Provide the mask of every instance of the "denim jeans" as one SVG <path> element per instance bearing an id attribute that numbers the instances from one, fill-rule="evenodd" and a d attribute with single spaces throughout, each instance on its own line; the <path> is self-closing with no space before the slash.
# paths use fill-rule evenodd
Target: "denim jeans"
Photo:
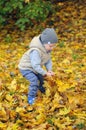
<path id="1" fill-rule="evenodd" d="M 35 74 L 33 71 L 29 70 L 20 70 L 20 71 L 24 78 L 25 77 L 30 83 L 29 90 L 28 97 L 36 97 L 37 92 L 40 87 L 44 88 L 41 86 L 43 86 L 44 82 L 44 77 L 40 74 Z"/>

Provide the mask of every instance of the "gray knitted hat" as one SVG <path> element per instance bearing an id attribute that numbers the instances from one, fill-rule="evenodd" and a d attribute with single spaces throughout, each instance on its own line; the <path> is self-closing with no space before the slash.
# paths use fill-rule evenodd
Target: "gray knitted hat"
<path id="1" fill-rule="evenodd" d="M 41 39 L 42 44 L 49 44 L 52 43 L 50 44 L 57 43 L 58 40 L 57 35 L 54 29 L 52 28 L 46 28 L 42 33 L 40 36 L 40 41 Z"/>

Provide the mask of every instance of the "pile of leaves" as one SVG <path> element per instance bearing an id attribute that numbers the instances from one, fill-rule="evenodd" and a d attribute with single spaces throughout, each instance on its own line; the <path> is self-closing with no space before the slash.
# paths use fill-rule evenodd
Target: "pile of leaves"
<path id="1" fill-rule="evenodd" d="M 31 39 L 33 34 L 39 33 L 38 29 L 36 32 L 29 29 L 27 30 L 25 36 L 23 33 L 22 35 L 25 39 L 24 43 L 22 39 L 19 39 L 19 34 L 15 32 L 11 32 L 11 36 L 6 34 L 7 32 L 6 30 L 2 30 L 0 34 L 1 39 L 0 48 L 1 46 L 0 55 L 0 130 L 81 130 L 79 129 L 86 130 L 86 43 L 86 38 L 85 40 L 86 34 L 86 20 L 85 5 L 83 2 L 82 4 L 70 2 L 66 2 L 64 3 L 59 3 L 59 12 L 53 15 L 51 19 L 52 23 L 51 27 L 56 27 L 56 31 L 58 35 L 59 39 L 58 43 L 56 47 L 52 53 L 53 69 L 55 76 L 50 78 L 47 78 L 44 85 L 46 89 L 46 94 L 42 95 L 38 90 L 38 96 L 34 105 L 30 106 L 27 101 L 28 87 L 28 81 L 23 78 L 20 73 L 17 66 L 20 59 L 22 55 L 28 48 L 28 44 Z M 19 40 L 17 44 L 15 41 L 15 38 Z M 46 27 L 45 23 L 42 23 L 42 26 Z M 46 21 L 49 22 L 49 20 Z M 29 36 L 29 41 L 28 39 Z"/>

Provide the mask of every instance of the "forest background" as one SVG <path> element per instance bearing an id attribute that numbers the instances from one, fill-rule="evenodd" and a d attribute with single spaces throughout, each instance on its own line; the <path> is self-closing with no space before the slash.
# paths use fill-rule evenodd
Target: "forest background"
<path id="1" fill-rule="evenodd" d="M 19 0 L 21 1 L 13 0 L 0 0 L 0 130 L 86 130 L 86 5 L 86 0 L 44 0 L 43 1 L 39 0 Z M 35 104 L 31 106 L 27 103 L 28 86 L 28 82 L 23 78 L 19 72 L 18 68 L 18 64 L 21 57 L 24 52 L 29 49 L 28 46 L 31 40 L 34 36 L 39 34 L 42 30 L 48 27 L 54 27 L 58 36 L 58 42 L 56 47 L 52 53 L 53 70 L 57 76 L 50 78 L 46 80 L 44 85 L 46 89 L 46 94 L 42 95 L 38 91 L 38 97 Z"/>

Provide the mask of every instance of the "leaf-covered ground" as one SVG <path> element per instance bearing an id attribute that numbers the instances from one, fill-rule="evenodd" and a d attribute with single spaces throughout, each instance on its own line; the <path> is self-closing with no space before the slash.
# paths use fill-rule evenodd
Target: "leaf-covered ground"
<path id="1" fill-rule="evenodd" d="M 30 27 L 27 31 L 21 33 L 17 31 L 13 31 L 12 24 L 6 27 L 5 29 L 1 30 L 0 37 L 0 90 L 0 130 L 85 130 L 86 128 L 86 8 L 86 4 L 85 0 L 77 2 L 71 2 L 57 3 L 56 8 L 58 4 L 59 6 L 56 13 L 49 19 L 45 23 L 41 23 L 38 28 L 35 26 L 33 31 Z M 38 96 L 34 105 L 30 106 L 27 102 L 28 86 L 28 82 L 21 75 L 17 67 L 19 60 L 22 55 L 28 48 L 28 44 L 32 37 L 39 33 L 41 28 L 50 27 L 55 27 L 59 38 L 59 41 L 54 51 L 52 52 L 53 68 L 56 74 L 56 76 L 45 81 L 46 93 L 47 94 L 43 95 L 38 91 Z"/>

